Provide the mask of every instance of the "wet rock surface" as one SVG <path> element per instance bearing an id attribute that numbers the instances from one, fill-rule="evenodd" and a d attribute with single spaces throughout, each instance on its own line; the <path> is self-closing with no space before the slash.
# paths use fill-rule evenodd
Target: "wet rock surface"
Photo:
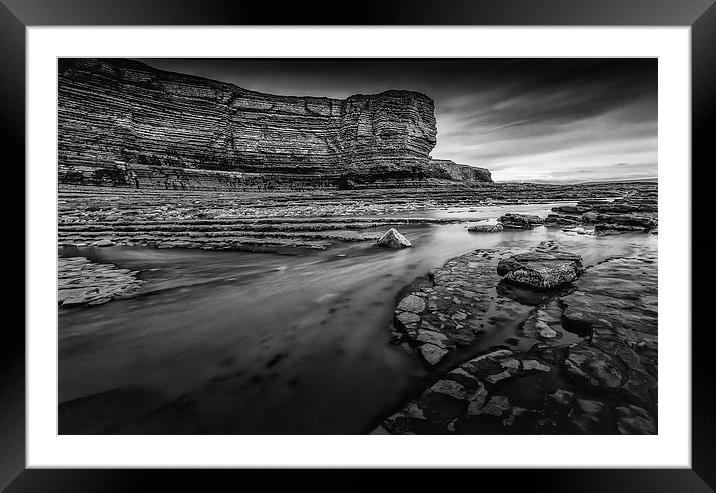
<path id="1" fill-rule="evenodd" d="M 448 261 L 443 267 L 436 269 L 429 274 L 427 282 L 412 289 L 399 301 L 395 310 L 394 323 L 399 332 L 398 340 L 409 343 L 428 367 L 437 366 L 451 352 L 474 343 L 481 332 L 487 331 L 493 323 L 511 321 L 516 325 L 529 314 L 530 307 L 498 293 L 497 288 L 501 278 L 496 271 L 497 263 L 510 253 L 508 249 L 487 249 L 475 251 Z"/>
<path id="2" fill-rule="evenodd" d="M 513 255 L 500 261 L 497 266 L 497 273 L 502 276 L 508 281 L 520 285 L 524 285 L 535 289 L 544 290 L 556 289 L 572 283 L 581 275 L 584 270 L 580 256 L 541 244 L 532 251 Z"/>
<path id="3" fill-rule="evenodd" d="M 410 409 L 410 414 L 427 416 L 439 423 L 446 406 L 455 417 L 444 425 L 402 425 L 405 432 L 489 433 L 544 432 L 653 433 L 656 428 L 655 393 L 650 391 L 651 384 L 624 345 L 636 353 L 643 368 L 656 379 L 656 343 L 639 333 L 636 342 L 618 339 L 619 356 L 600 364 L 596 346 L 585 343 L 601 326 L 588 323 L 570 323 L 562 316 L 566 308 L 560 301 L 584 286 L 581 281 L 592 269 L 559 291 L 537 291 L 504 281 L 497 272 L 498 262 L 517 253 L 513 248 L 496 248 L 470 254 L 472 265 L 457 260 L 453 267 L 437 269 L 436 276 L 419 281 L 396 298 L 396 325 L 403 324 L 395 339 L 418 358 L 411 363 L 424 366 L 430 375 L 421 391 L 441 380 L 456 380 L 465 390 L 451 384 L 438 386 L 425 403 Z M 272 248 L 280 246 L 325 248 L 338 241 L 375 242 L 390 226 L 460 223 L 467 215 L 447 216 L 461 219 L 432 218 L 421 209 L 505 205 L 548 202 L 568 196 L 577 202 L 615 196 L 623 192 L 619 185 L 574 187 L 505 185 L 497 184 L 476 188 L 367 189 L 359 183 L 355 191 L 290 190 L 236 193 L 84 187 L 60 187 L 60 244 L 95 245 L 99 259 L 126 246 L 219 250 Z M 497 350 L 511 352 L 494 370 L 472 373 L 461 365 Z M 462 423 L 460 398 L 479 388 L 470 386 L 474 378 L 484 386 L 484 405 L 477 396 L 470 410 L 476 417 L 468 427 Z M 365 420 L 399 413 L 419 396 L 412 391 L 371 412 Z M 555 233 L 538 226 L 534 232 L 508 231 L 502 234 L 523 238 Z M 172 403 L 158 421 L 187 407 L 185 399 Z M 553 409 L 561 401 L 571 424 L 559 420 Z M 498 343 L 488 342 L 496 327 L 505 328 L 511 337 L 497 336 Z M 236 420 L 229 397 L 213 408 L 223 407 Z M 503 241 L 499 232 L 471 240 Z M 384 292 L 389 299 L 412 275 Z M 415 235 L 415 247 L 395 256 L 420 252 L 421 243 Z M 391 424 L 383 424 L 377 432 L 396 433 Z M 565 369 L 568 358 L 583 375 Z M 187 254 L 191 252 L 154 252 L 157 256 Z M 237 390 L 227 383 L 221 392 L 230 395 Z M 121 307 L 122 303 L 111 303 L 97 311 Z M 66 310 L 69 315 L 88 313 L 92 310 Z M 617 388 L 612 370 L 623 376 Z M 419 325 L 426 318 L 434 320 L 432 327 Z M 202 403 L 205 395 L 197 394 L 191 402 Z M 139 417 L 136 431 L 146 430 Z M 595 223 L 580 223 L 591 232 Z M 359 429 L 368 432 L 378 421 Z M 469 235 L 460 225 L 452 230 Z M 619 358 L 632 358 L 630 367 Z M 199 422 L 191 415 L 186 423 Z M 382 259 L 393 256 L 380 252 Z M 167 432 L 177 431 L 169 425 Z"/>
<path id="4" fill-rule="evenodd" d="M 534 215 L 530 215 L 513 213 L 508 213 L 498 218 L 498 222 L 500 222 L 504 228 L 511 229 L 530 229 L 537 225 L 543 224 L 544 220 L 538 216 Z"/>
<path id="5" fill-rule="evenodd" d="M 93 262 L 83 257 L 60 257 L 58 261 L 58 304 L 62 307 L 68 307 L 103 304 L 113 299 L 126 297 L 132 295 L 144 282 L 137 278 L 135 272 L 119 268 L 111 264 L 102 264 Z"/>
<path id="6" fill-rule="evenodd" d="M 374 432 L 397 434 L 654 434 L 657 430 L 657 283 L 656 258 L 612 258 L 588 268 L 567 293 L 563 292 L 533 307 L 514 302 L 510 309 L 522 317 L 520 338 L 533 342 L 526 350 L 501 348 L 445 366 L 434 374 L 432 383 L 418 396 L 383 420 Z M 459 284 L 476 277 L 475 263 L 484 266 L 479 283 L 485 285 L 489 277 L 489 265 L 495 266 L 507 252 L 477 252 L 450 261 L 438 274 L 439 283 L 403 298 L 396 311 L 397 316 L 408 313 L 403 327 L 415 341 L 447 351 L 480 335 L 480 331 L 440 327 L 431 324 L 451 319 L 453 315 L 467 321 L 479 320 L 481 311 L 478 305 L 462 302 L 475 297 L 456 296 L 458 303 L 443 295 L 431 300 L 431 289 L 450 286 L 475 292 L 476 287 Z"/>

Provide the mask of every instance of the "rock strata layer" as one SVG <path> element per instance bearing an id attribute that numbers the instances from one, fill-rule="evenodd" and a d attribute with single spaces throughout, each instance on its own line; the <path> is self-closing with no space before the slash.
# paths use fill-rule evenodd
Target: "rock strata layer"
<path id="1" fill-rule="evenodd" d="M 544 224 L 549 227 L 561 227 L 565 230 L 572 230 L 580 234 L 593 233 L 602 235 L 626 232 L 649 232 L 656 231 L 658 224 L 658 198 L 657 189 L 646 189 L 631 190 L 627 196 L 610 201 L 599 199 L 582 199 L 575 205 L 560 206 L 552 208 L 552 213 L 545 218 Z M 586 230 L 581 226 L 591 226 L 594 230 Z"/>
<path id="2" fill-rule="evenodd" d="M 349 175 L 363 182 L 382 180 L 434 178 L 462 181 L 491 181 L 489 171 L 444 161 L 431 162 L 429 155 L 436 143 L 436 126 L 433 101 L 425 94 L 404 90 L 391 90 L 371 95 L 353 95 L 343 100 L 319 97 L 301 97 L 264 94 L 209 79 L 158 70 L 139 62 L 120 59 L 60 59 L 58 65 L 58 157 L 61 183 L 150 188 L 161 188 L 162 182 L 178 183 L 185 187 L 281 186 L 285 183 L 302 182 L 316 186 L 334 186 L 340 177 Z"/>
<path id="3" fill-rule="evenodd" d="M 450 215 L 446 218 L 428 217 L 430 209 L 552 202 L 569 197 L 576 201 L 623 194 L 628 191 L 623 184 L 580 185 L 481 184 L 473 186 L 446 186 L 425 188 L 332 190 L 326 189 L 255 191 L 175 190 L 93 187 L 61 185 L 58 191 L 58 234 L 60 246 L 87 246 L 95 242 L 106 240 L 120 246 L 141 246 L 163 248 L 198 248 L 216 250 L 234 249 L 251 250 L 276 250 L 285 247 L 324 249 L 335 241 L 376 241 L 390 226 L 400 230 L 404 225 L 474 222 L 479 218 Z M 655 184 L 640 185 L 646 192 L 656 188 Z"/>

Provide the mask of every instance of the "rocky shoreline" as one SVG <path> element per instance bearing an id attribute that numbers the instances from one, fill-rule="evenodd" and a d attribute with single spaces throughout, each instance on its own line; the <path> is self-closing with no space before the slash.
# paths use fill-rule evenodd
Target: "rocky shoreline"
<path id="1" fill-rule="evenodd" d="M 612 258 L 572 275 L 555 290 L 544 290 L 544 286 L 499 279 L 498 267 L 519 257 L 506 250 L 478 250 L 453 259 L 429 275 L 430 282 L 411 290 L 396 304 L 394 342 L 417 355 L 434 376 L 426 391 L 386 418 L 371 432 L 377 434 L 440 434 L 444 433 L 491 434 L 653 434 L 657 433 L 657 283 L 656 258 Z M 517 348 L 504 345 L 475 356 L 465 351 L 489 330 L 489 323 L 509 318 L 518 328 L 519 340 L 511 341 Z M 572 254 L 560 251 L 556 244 L 541 244 L 531 252 L 532 260 L 542 262 L 541 272 L 563 269 L 561 264 L 577 261 Z"/>
<path id="2" fill-rule="evenodd" d="M 403 289 L 396 299 L 391 341 L 416 357 L 427 372 L 424 388 L 376 420 L 365 432 L 399 434 L 467 433 L 472 434 L 656 434 L 658 417 L 657 377 L 657 256 L 607 258 L 585 268 L 579 255 L 550 240 L 523 251 L 511 247 L 481 248 L 456 257 Z M 279 191 L 246 195 L 162 190 L 140 191 L 83 187 L 60 187 L 59 246 L 100 248 L 137 247 L 218 250 L 278 251 L 282 249 L 325 249 L 342 242 L 378 242 L 383 236 L 387 246 L 410 246 L 410 235 L 400 235 L 401 227 L 468 223 L 464 235 L 526 234 L 534 228 L 560 229 L 564 234 L 601 236 L 625 233 L 655 234 L 658 226 L 656 184 L 526 188 L 516 184 L 448 189 L 311 192 Z M 76 257 L 58 259 L 58 302 L 61 307 L 87 307 L 137 295 L 144 282 L 137 272 Z M 558 205 L 545 217 L 510 212 L 510 205 L 553 202 L 569 196 L 573 205 Z M 468 214 L 482 206 L 506 206 L 495 224 L 477 223 Z M 494 326 L 515 335 L 484 347 Z M 468 211 L 451 218 L 453 207 Z M 440 218 L 427 212 L 443 209 Z"/>
<path id="3" fill-rule="evenodd" d="M 58 205 L 58 234 L 60 246 L 98 246 L 96 242 L 111 242 L 115 245 L 157 248 L 195 248 L 213 250 L 275 250 L 285 248 L 325 249 L 335 242 L 356 241 L 376 241 L 389 227 L 419 224 L 444 224 L 464 220 L 418 216 L 422 211 L 453 208 L 555 202 L 569 198 L 580 204 L 586 200 L 599 201 L 597 220 L 590 219 L 594 213 L 586 212 L 579 217 L 562 211 L 554 215 L 560 219 L 540 218 L 535 224 L 554 225 L 578 232 L 577 225 L 601 233 L 645 229 L 637 225 L 646 220 L 650 229 L 655 228 L 654 212 L 639 212 L 645 207 L 655 207 L 655 198 L 636 212 L 625 212 L 633 203 L 655 197 L 656 183 L 638 185 L 610 184 L 584 186 L 564 185 L 486 184 L 479 186 L 392 189 L 349 191 L 286 191 L 238 193 L 171 190 L 141 190 L 95 187 L 60 186 Z M 523 224 L 517 218 L 500 223 L 506 228 L 533 227 L 531 223 Z M 635 190 L 639 194 L 609 203 L 608 198 L 627 196 Z"/>

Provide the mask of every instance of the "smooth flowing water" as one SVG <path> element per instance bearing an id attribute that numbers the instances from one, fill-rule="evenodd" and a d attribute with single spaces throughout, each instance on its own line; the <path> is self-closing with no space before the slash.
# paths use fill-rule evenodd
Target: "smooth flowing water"
<path id="1" fill-rule="evenodd" d="M 395 297 L 403 287 L 453 257 L 478 248 L 505 247 L 528 249 L 547 239 L 558 239 L 566 250 L 581 254 L 587 266 L 612 256 L 639 256 L 656 253 L 657 236 L 640 233 L 605 236 L 582 236 L 538 226 L 535 230 L 476 234 L 466 232 L 470 223 L 400 227 L 415 248 L 391 251 L 366 243 L 340 244 L 327 250 L 286 254 L 116 248 L 62 249 L 61 256 L 82 256 L 141 272 L 147 282 L 137 297 L 90 308 L 59 309 L 59 395 L 60 407 L 60 433 L 277 433 L 358 433 L 367 431 L 375 419 L 401 404 L 424 385 L 425 372 L 415 357 L 388 343 Z M 546 215 L 553 204 L 430 211 L 435 216 L 480 219 L 492 222 L 507 211 Z M 493 345 L 515 334 L 507 333 L 488 338 Z"/>

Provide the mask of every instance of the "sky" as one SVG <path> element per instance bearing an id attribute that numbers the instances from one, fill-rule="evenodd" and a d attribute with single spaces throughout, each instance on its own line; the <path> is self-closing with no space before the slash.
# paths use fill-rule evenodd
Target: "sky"
<path id="1" fill-rule="evenodd" d="M 628 58 L 608 59 L 424 59 L 147 59 L 139 60 L 156 68 L 195 75 L 232 83 L 244 88 L 272 94 L 342 98 L 355 94 L 369 94 L 391 89 L 407 89 L 424 93 L 434 100 L 438 134 L 432 157 L 490 169 L 494 181 L 523 181 L 556 183 L 653 178 L 657 177 L 657 60 Z"/>

